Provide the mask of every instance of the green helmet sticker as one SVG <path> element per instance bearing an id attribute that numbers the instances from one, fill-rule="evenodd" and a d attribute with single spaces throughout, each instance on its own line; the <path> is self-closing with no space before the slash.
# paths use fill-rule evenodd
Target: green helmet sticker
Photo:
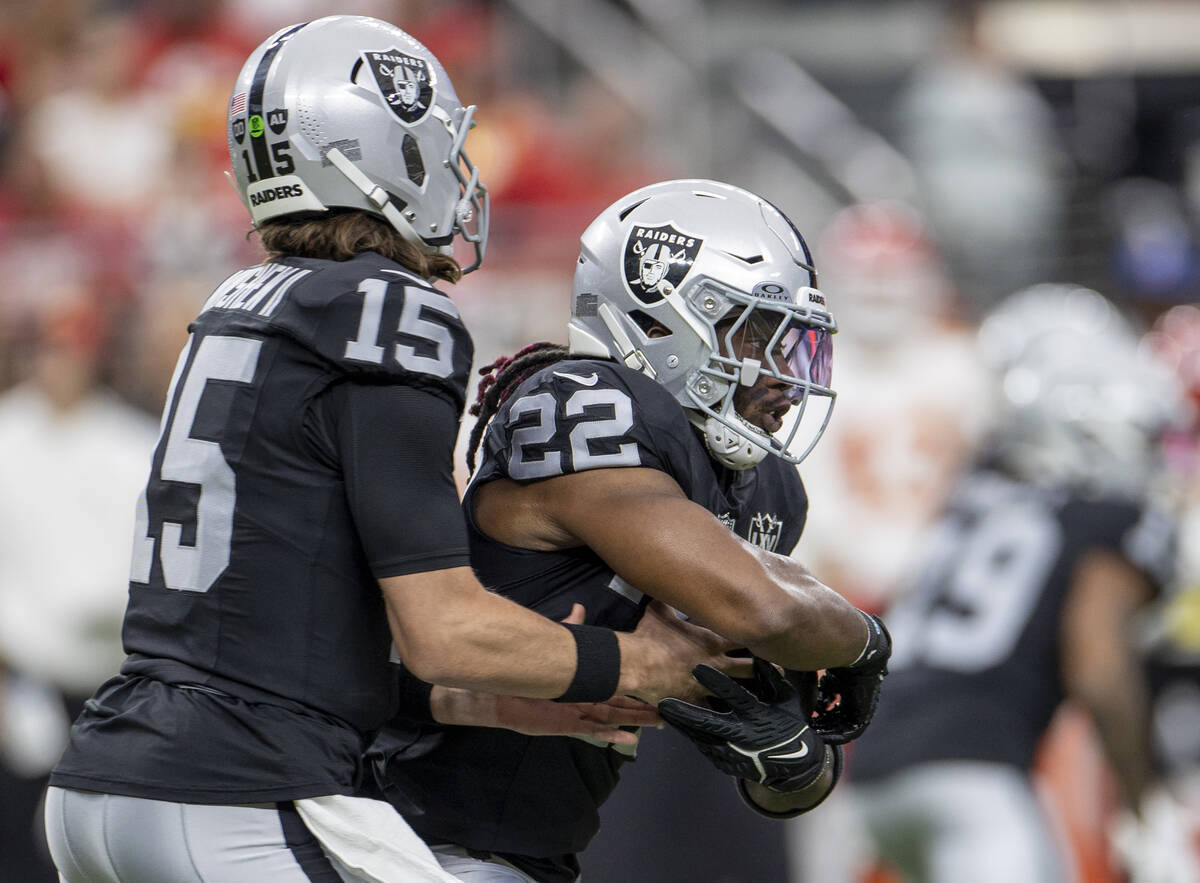
<path id="1" fill-rule="evenodd" d="M 252 138 L 258 138 L 263 135 L 264 127 L 264 122 L 263 117 L 259 114 L 254 114 L 249 117 L 249 132 Z"/>

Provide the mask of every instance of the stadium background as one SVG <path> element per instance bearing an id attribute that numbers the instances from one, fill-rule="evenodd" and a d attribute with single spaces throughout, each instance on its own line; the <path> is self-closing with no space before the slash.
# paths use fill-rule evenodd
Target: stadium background
<path id="1" fill-rule="evenodd" d="M 600 208 L 634 187 L 668 177 L 712 177 L 763 193 L 791 216 L 810 240 L 842 325 L 838 346 L 884 346 L 911 355 L 945 334 L 966 340 L 975 321 L 1004 294 L 1042 281 L 1077 281 L 1107 294 L 1147 326 L 1171 305 L 1196 302 L 1200 291 L 1200 4 L 1188 2 L 784 2 L 780 0 L 522 0 L 329 3 L 322 0 L 222 0 L 4 3 L 0 17 L 0 392 L 63 378 L 116 391 L 130 425 L 154 419 L 189 320 L 215 283 L 260 256 L 240 202 L 225 181 L 224 113 L 233 77 L 248 51 L 278 26 L 339 11 L 376 15 L 411 31 L 443 61 L 462 100 L 481 107 L 467 147 L 493 197 L 492 231 L 485 266 L 453 290 L 477 344 L 477 366 L 535 339 L 561 340 L 579 233 Z M 105 470 L 102 462 L 50 464 L 75 482 L 50 482 L 36 507 L 37 472 L 14 446 L 12 409 L 0 415 L 0 469 L 26 482 L 3 481 L 0 528 L 19 522 L 41 545 L 0 539 L 0 663 L 70 694 L 83 688 L 56 677 L 51 645 L 22 637 L 31 621 L 45 634 L 108 623 L 104 638 L 115 648 L 124 577 L 85 553 L 88 543 L 61 543 L 61 512 L 87 509 L 86 484 Z M 1111 792 L 1084 723 L 1067 713 L 1047 747 L 1042 776 L 1088 880 L 1109 880 L 1102 833 Z M 958 451 L 919 445 L 890 455 L 893 500 L 916 532 Z M 915 402 L 938 398 L 946 366 L 907 360 L 906 380 L 864 444 L 885 446 L 897 420 L 921 421 Z M 838 531 L 833 516 L 846 482 L 814 479 L 812 531 L 798 554 L 839 564 L 816 544 Z M 10 689 L 0 704 L 0 740 L 11 762 L 31 739 L 52 746 Z M 840 586 L 866 605 L 878 604 L 902 577 L 903 560 L 883 554 L 876 570 Z M 982 407 L 959 411 L 960 425 L 927 424 L 930 435 L 959 437 L 964 451 L 989 418 Z M 820 450 L 804 471 L 837 473 L 833 455 Z M 852 411 L 870 399 L 841 386 L 839 409 Z M 137 492 L 122 485 L 106 492 L 124 512 Z M 56 556 L 52 574 L 22 562 L 36 553 Z M 71 592 L 86 594 L 92 612 L 82 625 Z"/>

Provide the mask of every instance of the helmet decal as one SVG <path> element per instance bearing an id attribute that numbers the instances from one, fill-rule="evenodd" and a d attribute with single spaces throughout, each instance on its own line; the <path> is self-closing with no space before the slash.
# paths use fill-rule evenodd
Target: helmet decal
<path id="1" fill-rule="evenodd" d="M 409 125 L 417 123 L 428 114 L 434 103 L 434 72 L 425 60 L 393 48 L 383 52 L 371 51 L 364 54 L 387 105 L 402 122 Z"/>
<path id="2" fill-rule="evenodd" d="M 624 278 L 631 294 L 644 303 L 657 303 L 676 289 L 690 270 L 703 244 L 703 239 L 683 233 L 669 223 L 658 227 L 632 226 L 624 250 Z"/>
<path id="3" fill-rule="evenodd" d="M 267 112 L 266 118 L 268 126 L 273 133 L 277 135 L 282 135 L 287 127 L 288 115 L 288 110 L 285 108 L 275 108 Z"/>
<path id="4" fill-rule="evenodd" d="M 284 159 L 278 171 L 273 163 L 271 150 L 264 137 L 263 102 L 267 78 L 275 58 L 291 37 L 309 23 L 302 23 L 282 32 L 264 51 L 251 80 L 246 101 L 247 126 L 250 139 L 250 149 L 243 157 L 249 167 L 251 153 L 253 157 L 253 166 L 257 181 L 290 172 L 290 162 Z"/>
<path id="5" fill-rule="evenodd" d="M 229 115 L 232 135 L 240 146 L 244 141 L 246 130 L 246 121 L 244 116 L 246 109 L 247 93 L 243 91 L 232 96 L 229 109 Z"/>

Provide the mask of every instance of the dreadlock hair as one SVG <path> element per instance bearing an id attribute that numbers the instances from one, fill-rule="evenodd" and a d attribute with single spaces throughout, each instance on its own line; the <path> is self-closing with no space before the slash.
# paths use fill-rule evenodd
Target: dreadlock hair
<path id="1" fill-rule="evenodd" d="M 567 359 L 571 354 L 566 346 L 543 341 L 528 345 L 510 357 L 502 356 L 477 371 L 482 376 L 478 386 L 476 401 L 468 408 L 468 413 L 477 418 L 469 438 L 466 459 L 469 471 L 473 473 L 475 468 L 475 455 L 488 423 L 511 393 L 521 382 L 545 366 Z"/>

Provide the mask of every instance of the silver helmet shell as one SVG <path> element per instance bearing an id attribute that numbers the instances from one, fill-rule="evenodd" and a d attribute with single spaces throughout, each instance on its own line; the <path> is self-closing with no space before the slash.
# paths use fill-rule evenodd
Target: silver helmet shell
<path id="1" fill-rule="evenodd" d="M 227 137 L 235 185 L 255 224 L 277 216 L 336 208 L 360 209 L 384 218 L 403 235 L 427 251 L 450 254 L 457 235 L 473 245 L 476 259 L 466 270 L 476 269 L 482 260 L 488 232 L 488 195 L 463 147 L 476 108 L 462 106 L 442 65 L 422 44 L 394 25 L 363 16 L 337 15 L 280 29 L 250 54 L 236 80 L 229 105 Z"/>
<path id="2" fill-rule="evenodd" d="M 1181 400 L 1177 384 L 1140 343 L 1135 329 L 1111 301 L 1091 289 L 1069 284 L 1040 284 L 1008 296 L 988 313 L 979 328 L 980 353 L 998 380 L 996 455 L 1015 474 L 1032 483 L 1077 486 L 1094 492 L 1139 495 L 1145 493 L 1158 467 L 1157 439 L 1174 418 Z"/>
<path id="3" fill-rule="evenodd" d="M 677 180 L 655 184 L 632 192 L 604 210 L 584 232 L 574 279 L 568 337 L 573 354 L 612 358 L 646 374 L 667 388 L 703 433 L 712 457 L 735 470 L 753 466 L 769 453 L 798 464 L 817 442 L 827 425 L 835 395 L 829 384 L 832 334 L 837 328 L 825 296 L 817 287 L 817 276 L 808 247 L 789 219 L 767 201 L 740 188 L 710 180 Z M 770 434 L 740 417 L 733 402 L 739 387 L 750 387 L 764 374 L 785 385 L 792 404 L 779 431 Z M 733 357 L 735 337 L 753 327 L 768 342 L 761 360 Z"/>

